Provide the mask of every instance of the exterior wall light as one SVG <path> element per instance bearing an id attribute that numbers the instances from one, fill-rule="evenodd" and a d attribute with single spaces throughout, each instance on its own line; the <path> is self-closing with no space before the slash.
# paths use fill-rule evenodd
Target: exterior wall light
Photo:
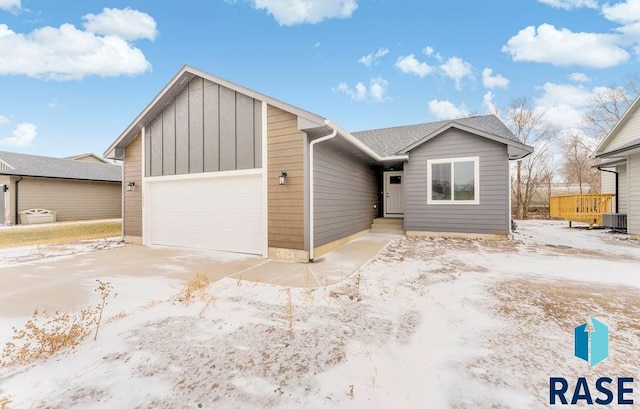
<path id="1" fill-rule="evenodd" d="M 280 185 L 284 185 L 286 181 L 287 173 L 286 171 L 281 171 L 279 178 L 279 183 Z"/>
<path id="2" fill-rule="evenodd" d="M 131 181 L 127 183 L 127 191 L 132 191 L 134 189 L 135 183 L 136 182 Z"/>

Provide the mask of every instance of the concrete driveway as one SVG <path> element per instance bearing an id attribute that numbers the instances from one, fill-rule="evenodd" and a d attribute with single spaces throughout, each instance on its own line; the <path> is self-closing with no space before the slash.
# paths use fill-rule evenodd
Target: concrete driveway
<path id="1" fill-rule="evenodd" d="M 109 309 L 129 311 L 152 301 L 166 299 L 178 293 L 186 281 L 198 272 L 205 273 L 213 281 L 227 277 L 238 280 L 239 284 L 244 280 L 296 287 L 313 287 L 331 285 L 344 279 L 356 271 L 388 243 L 399 236 L 380 234 L 369 234 L 326 255 L 312 264 L 300 264 L 267 260 L 259 257 L 212 251 L 138 246 L 134 245 L 18 264 L 0 268 L 0 320 L 23 318 L 32 314 L 35 309 L 69 311 L 98 301 L 98 295 L 93 291 L 97 286 L 96 279 L 111 282 L 117 295 L 111 302 Z"/>

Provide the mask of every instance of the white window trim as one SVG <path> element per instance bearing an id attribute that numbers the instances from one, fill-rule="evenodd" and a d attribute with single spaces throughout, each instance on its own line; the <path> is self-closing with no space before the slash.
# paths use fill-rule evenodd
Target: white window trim
<path id="1" fill-rule="evenodd" d="M 427 204 L 432 205 L 478 205 L 480 201 L 479 158 L 478 156 L 474 157 L 466 157 L 439 159 L 427 160 Z M 451 195 L 452 199 L 448 200 L 432 200 L 432 165 L 434 164 L 451 163 L 451 178 L 453 183 L 455 180 L 455 173 L 453 164 L 457 162 L 474 162 L 474 200 L 453 200 L 454 194 L 454 183 L 450 184 L 452 190 Z"/>

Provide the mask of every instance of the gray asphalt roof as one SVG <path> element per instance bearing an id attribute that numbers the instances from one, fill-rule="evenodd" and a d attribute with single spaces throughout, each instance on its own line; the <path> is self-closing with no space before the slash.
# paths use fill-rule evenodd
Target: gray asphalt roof
<path id="1" fill-rule="evenodd" d="M 354 132 L 352 134 L 375 151 L 382 156 L 388 156 L 397 154 L 410 145 L 431 134 L 440 128 L 450 123 L 455 123 L 504 138 L 518 142 L 517 138 L 511 132 L 500 119 L 493 115 L 485 115 L 451 120 L 447 120 L 413 125 L 395 127 Z"/>
<path id="2" fill-rule="evenodd" d="M 0 159 L 13 168 L 12 170 L 0 170 L 0 174 L 12 175 L 46 177 L 70 179 L 87 180 L 120 182 L 122 175 L 122 169 L 120 165 L 96 163 L 69 159 L 40 156 L 10 152 L 0 151 Z"/>

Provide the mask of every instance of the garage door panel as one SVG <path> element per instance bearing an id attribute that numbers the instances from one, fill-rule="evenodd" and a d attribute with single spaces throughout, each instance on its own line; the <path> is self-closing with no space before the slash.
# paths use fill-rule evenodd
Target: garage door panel
<path id="1" fill-rule="evenodd" d="M 183 247 L 209 249 L 256 254 L 262 254 L 263 246 L 262 175 L 245 175 L 220 178 L 216 177 L 203 179 L 156 181 L 149 184 L 151 224 L 150 231 L 152 244 Z"/>

